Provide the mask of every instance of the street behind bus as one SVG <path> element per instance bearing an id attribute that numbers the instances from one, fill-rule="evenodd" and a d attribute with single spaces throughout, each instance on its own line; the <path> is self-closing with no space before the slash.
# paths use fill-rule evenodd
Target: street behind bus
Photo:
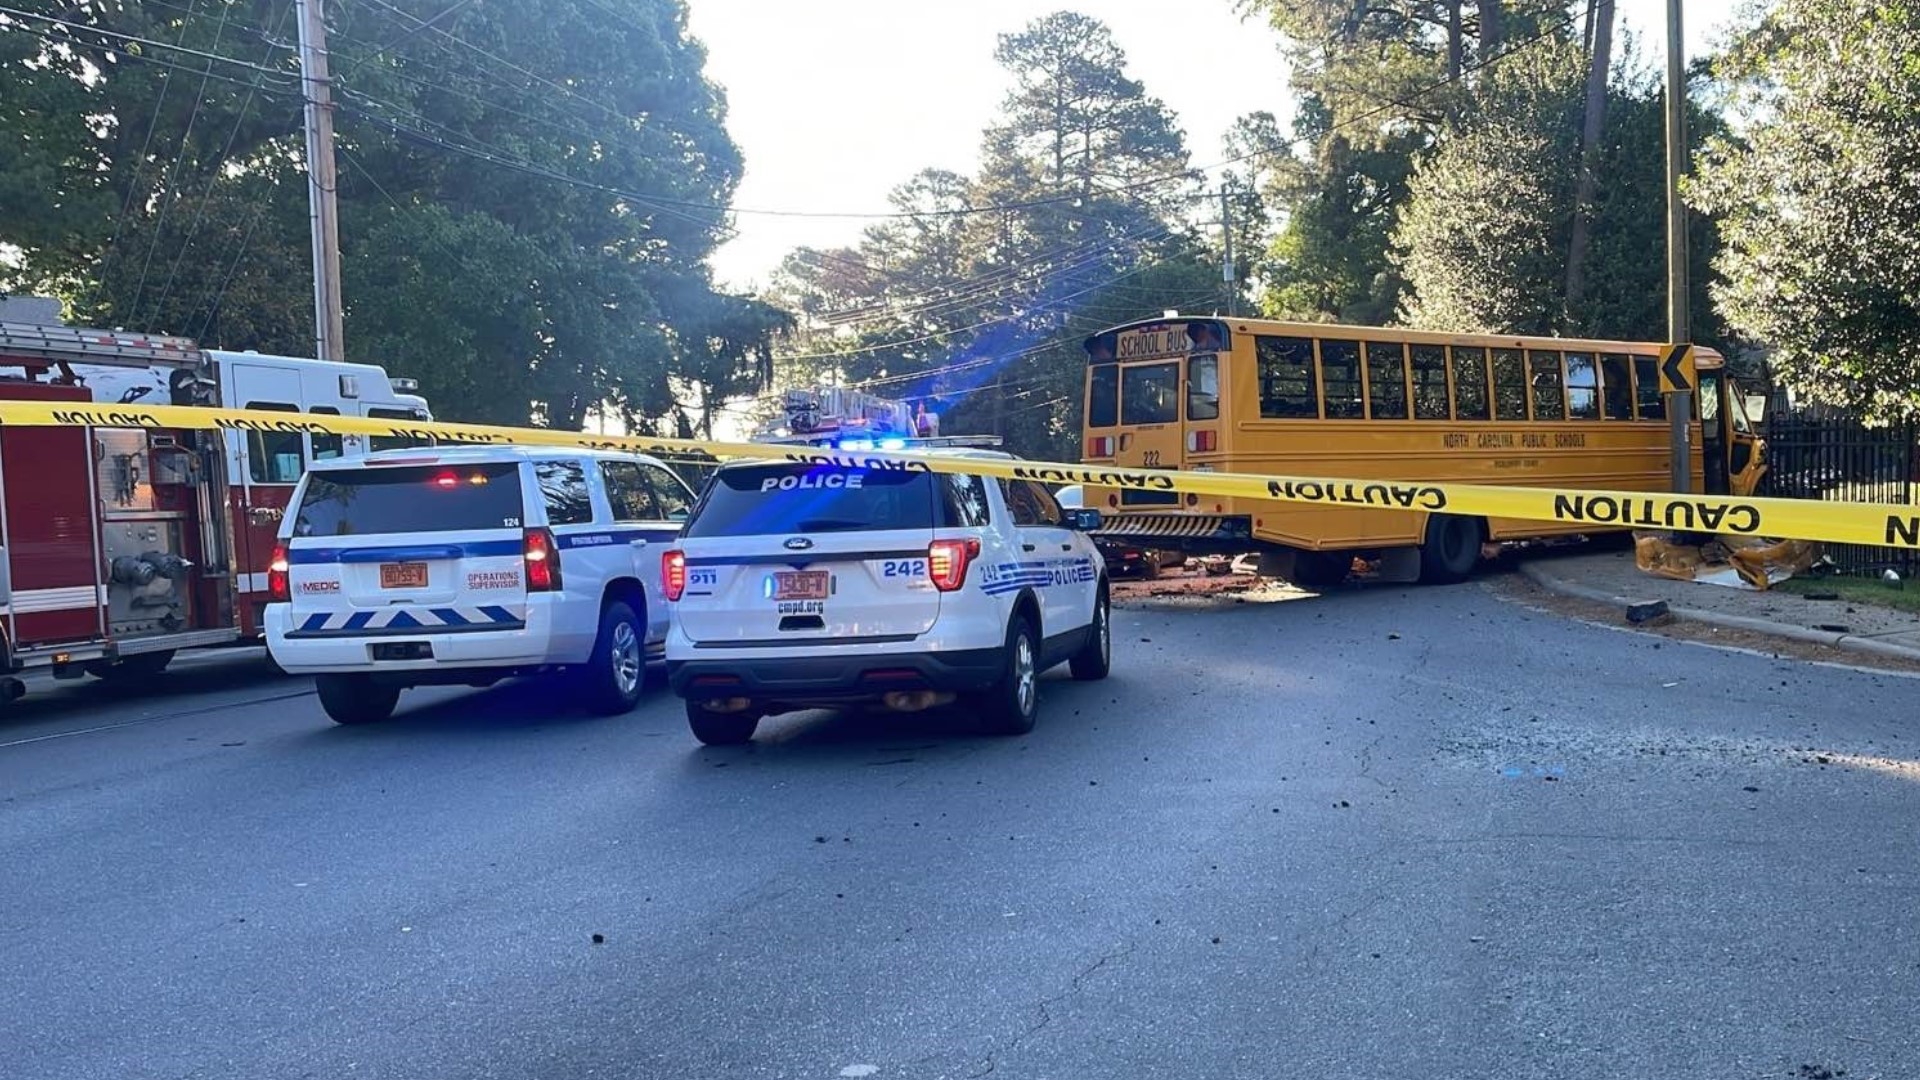
<path id="1" fill-rule="evenodd" d="M 806 714 L 769 721 L 750 748 L 702 749 L 688 736 L 677 700 L 655 689 L 633 715 L 610 720 L 556 708 L 546 685 L 416 691 L 392 723 L 358 730 L 328 723 L 305 681 L 276 678 L 254 654 L 183 662 L 164 695 L 120 696 L 93 682 L 35 693 L 0 723 L 1 1038 L 8 1077 L 484 1077 L 1473 1076 L 1893 1077 L 1920 1074 L 1911 996 L 1920 976 L 1909 824 L 1920 810 L 1920 765 L 1908 729 L 1920 691 L 1911 677 L 1721 650 L 1584 623 L 1496 595 L 1500 580 L 1449 587 L 1131 599 L 1116 612 L 1114 677 L 1102 684 L 1047 678 L 1039 729 L 1023 740 L 976 737 L 961 717 Z"/>

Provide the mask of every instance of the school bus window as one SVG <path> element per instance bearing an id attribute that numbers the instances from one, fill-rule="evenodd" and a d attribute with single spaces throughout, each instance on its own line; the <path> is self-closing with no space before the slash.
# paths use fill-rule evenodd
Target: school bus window
<path id="1" fill-rule="evenodd" d="M 1179 422 L 1179 399 L 1180 365 L 1177 361 L 1159 364 L 1127 367 L 1122 370 L 1120 411 L 1122 425 L 1165 424 Z"/>
<path id="2" fill-rule="evenodd" d="M 1529 385 L 1522 353 L 1516 349 L 1493 349 L 1492 356 L 1496 418 L 1505 421 L 1525 420 L 1529 418 Z"/>
<path id="3" fill-rule="evenodd" d="M 248 434 L 248 456 L 249 478 L 255 484 L 292 484 L 298 482 L 304 468 L 305 436 L 298 432 L 269 432 L 253 431 Z M 245 409 L 295 413 L 299 411 L 296 406 L 282 403 L 246 402 Z"/>
<path id="4" fill-rule="evenodd" d="M 1593 354 L 1569 352 L 1565 354 L 1567 376 L 1568 416 L 1572 419 L 1598 419 L 1600 415 L 1598 374 Z"/>
<path id="5" fill-rule="evenodd" d="M 310 435 L 311 455 L 314 461 L 332 460 L 344 456 L 343 441 L 342 436 L 335 434 L 326 435 L 314 433 Z M 340 412 L 337 408 L 330 406 L 315 406 L 309 411 L 316 414 L 339 416 Z"/>
<path id="6" fill-rule="evenodd" d="M 1410 349 L 1415 418 L 1423 420 L 1450 420 L 1446 349 L 1441 345 L 1412 345 Z"/>
<path id="7" fill-rule="evenodd" d="M 1455 347 L 1451 349 L 1455 417 L 1462 420 L 1486 420 L 1490 418 L 1489 407 L 1490 401 L 1487 360 L 1487 351 L 1483 348 Z"/>
<path id="8" fill-rule="evenodd" d="M 1118 401 L 1118 368 L 1111 363 L 1090 367 L 1089 380 L 1087 426 L 1102 428 L 1114 426 L 1117 421 Z"/>
<path id="9" fill-rule="evenodd" d="M 1408 419 L 1404 347 L 1398 344 L 1367 343 L 1365 347 L 1368 381 L 1370 418 L 1375 419 Z"/>
<path id="10" fill-rule="evenodd" d="M 1563 388 L 1559 353 L 1555 351 L 1528 351 L 1534 418 L 1538 420 L 1566 420 L 1566 403 Z"/>
<path id="11" fill-rule="evenodd" d="M 1600 361 L 1601 385 L 1605 420 L 1633 420 L 1633 397 L 1630 372 L 1629 357 L 1619 354 L 1602 354 Z"/>
<path id="12" fill-rule="evenodd" d="M 1364 415 L 1360 378 L 1359 346 L 1356 342 L 1340 340 L 1321 340 L 1319 346 L 1321 371 L 1324 390 L 1325 416 L 1330 419 L 1361 419 Z"/>
<path id="13" fill-rule="evenodd" d="M 1262 336 L 1256 339 L 1257 364 L 1260 383 L 1260 415 L 1264 418 L 1313 418 L 1319 416 L 1312 343 L 1310 339 Z"/>
<path id="14" fill-rule="evenodd" d="M 1727 401 L 1727 408 L 1730 421 L 1735 432 L 1740 435 L 1752 435 L 1752 428 L 1744 406 L 1739 397 L 1729 394 Z"/>
<path id="15" fill-rule="evenodd" d="M 1214 420 L 1220 418 L 1218 358 L 1215 354 L 1191 358 L 1188 362 L 1187 399 L 1187 420 Z"/>
<path id="16" fill-rule="evenodd" d="M 1226 348 L 1226 331 L 1223 325 L 1215 322 L 1197 321 L 1187 324 L 1186 331 L 1192 353 L 1200 353 L 1220 351 Z"/>
<path id="17" fill-rule="evenodd" d="M 1644 420 L 1665 420 L 1667 416 L 1665 399 L 1660 392 L 1658 370 L 1658 358 L 1654 356 L 1634 356 L 1632 360 L 1635 378 L 1635 388 L 1639 417 Z"/>

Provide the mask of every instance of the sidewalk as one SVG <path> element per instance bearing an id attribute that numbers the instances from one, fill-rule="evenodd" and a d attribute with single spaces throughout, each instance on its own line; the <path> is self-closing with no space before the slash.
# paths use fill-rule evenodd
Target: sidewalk
<path id="1" fill-rule="evenodd" d="M 1521 574 L 1550 592 L 1620 607 L 1645 601 L 1664 600 L 1675 619 L 1777 636 L 1872 655 L 1920 661 L 1920 616 L 1848 600 L 1815 600 L 1781 591 L 1748 591 L 1713 585 L 1664 579 L 1639 571 L 1630 550 L 1534 556 L 1519 563 Z"/>

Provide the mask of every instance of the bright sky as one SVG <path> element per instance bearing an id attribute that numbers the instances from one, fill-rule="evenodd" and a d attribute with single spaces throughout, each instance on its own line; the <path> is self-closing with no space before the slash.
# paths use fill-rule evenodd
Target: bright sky
<path id="1" fill-rule="evenodd" d="M 887 191 L 926 166 L 972 171 L 982 129 L 995 119 L 1008 82 L 993 58 L 997 37 L 1065 6 L 1105 21 L 1128 56 L 1129 73 L 1176 112 L 1197 165 L 1220 159 L 1222 135 L 1240 114 L 1265 109 L 1289 127 L 1293 108 L 1277 34 L 1260 21 L 1241 21 L 1231 0 L 964 0 L 958 4 L 917 0 L 689 0 L 692 32 L 709 48 L 708 72 L 729 94 L 728 128 L 746 156 L 746 173 L 734 203 L 739 208 L 820 211 L 885 211 Z M 736 289 L 760 285 L 788 251 L 799 245 L 829 246 L 856 242 L 865 222 L 842 218 L 795 218 L 740 214 L 738 235 L 714 256 L 718 278 Z M 1664 55 L 1665 0 L 1619 0 L 1622 25 L 1641 40 L 1640 56 L 1657 64 Z M 1735 0 L 1686 0 L 1685 26 L 1689 56 L 1702 55 L 1733 14 Z M 1196 42 L 1206 42 L 1206 64 L 1194 62 Z"/>

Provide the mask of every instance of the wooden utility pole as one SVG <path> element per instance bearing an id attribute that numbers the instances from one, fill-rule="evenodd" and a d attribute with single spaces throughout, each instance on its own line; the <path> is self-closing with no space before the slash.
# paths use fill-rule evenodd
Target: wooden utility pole
<path id="1" fill-rule="evenodd" d="M 1223 183 L 1220 194 L 1222 210 L 1223 246 L 1222 275 L 1225 291 L 1225 313 L 1229 318 L 1237 316 L 1237 294 L 1230 206 L 1230 193 L 1228 187 Z"/>
<path id="2" fill-rule="evenodd" d="M 305 107 L 304 118 L 309 195 L 316 326 L 315 335 L 316 356 L 323 361 L 344 361 L 337 204 L 337 178 L 334 151 L 333 118 L 322 0 L 295 0 Z"/>
<path id="3" fill-rule="evenodd" d="M 1598 0 L 1588 13 L 1591 24 L 1589 64 L 1573 220 L 1570 235 L 1565 293 L 1565 327 L 1580 327 L 1585 304 L 1586 266 L 1589 256 L 1601 139 L 1603 134 L 1610 66 L 1614 0 Z"/>
<path id="4" fill-rule="evenodd" d="M 1689 342 L 1687 215 L 1680 191 L 1680 180 L 1686 168 L 1688 142 L 1686 128 L 1687 94 L 1681 0 L 1667 0 L 1667 78 L 1666 83 L 1668 330 L 1669 343 L 1680 344 Z M 1692 393 L 1685 391 L 1668 394 L 1667 408 L 1670 428 L 1671 484 L 1674 493 L 1690 492 Z"/>

